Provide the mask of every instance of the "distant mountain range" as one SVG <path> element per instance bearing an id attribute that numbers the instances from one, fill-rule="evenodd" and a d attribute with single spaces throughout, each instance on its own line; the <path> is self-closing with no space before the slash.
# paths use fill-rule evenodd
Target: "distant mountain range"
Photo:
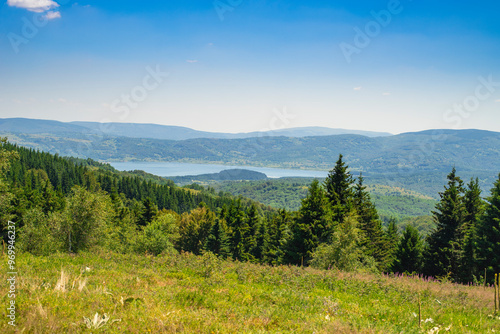
<path id="1" fill-rule="evenodd" d="M 480 130 L 432 130 L 388 136 L 373 137 L 351 134 L 300 137 L 266 136 L 239 139 L 197 138 L 182 140 L 171 140 L 117 136 L 102 133 L 95 129 L 90 131 L 80 123 L 63 123 L 59 122 L 17 119 L 0 120 L 0 136 L 7 136 L 11 142 L 61 155 L 95 159 L 103 161 L 160 161 L 227 164 L 232 165 L 329 170 L 334 166 L 339 154 L 343 155 L 354 173 L 362 172 L 369 182 L 407 188 L 434 197 L 442 190 L 448 174 L 455 165 L 460 176 L 467 180 L 472 176 L 479 177 L 486 195 L 500 171 L 500 133 Z M 146 130 L 137 128 L 136 135 Z"/>
<path id="2" fill-rule="evenodd" d="M 182 140 L 203 138 L 218 139 L 238 139 L 268 136 L 280 136 L 301 138 L 311 136 L 322 136 L 346 134 L 355 134 L 370 137 L 390 136 L 390 133 L 355 130 L 337 129 L 322 127 L 305 127 L 285 129 L 281 129 L 261 132 L 239 133 L 235 134 L 229 133 L 220 133 L 199 131 L 184 127 L 153 124 L 126 123 L 72 122 L 68 123 L 56 121 L 19 118 L 10 118 L 6 119 L 0 119 L 0 132 L 7 133 L 40 134 L 56 134 L 60 135 L 81 137 L 82 134 L 92 133 L 97 135 L 136 138 L 171 140 Z"/>

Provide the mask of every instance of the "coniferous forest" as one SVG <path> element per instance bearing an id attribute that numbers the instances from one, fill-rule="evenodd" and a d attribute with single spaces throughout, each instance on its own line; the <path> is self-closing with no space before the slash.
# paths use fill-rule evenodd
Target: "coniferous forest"
<path id="1" fill-rule="evenodd" d="M 361 177 L 353 178 L 341 154 L 325 180 L 312 182 L 298 211 L 276 210 L 253 201 L 198 186 L 180 188 L 172 182 L 151 176 L 118 172 L 108 166 L 89 160 L 66 158 L 13 145 L 2 139 L 0 158 L 0 210 L 3 240 L 7 242 L 7 221 L 17 221 L 18 249 L 37 255 L 45 255 L 57 252 L 75 254 L 83 251 L 106 250 L 124 254 L 134 253 L 156 255 L 170 253 L 214 254 L 220 258 L 260 264 L 309 266 L 322 269 L 420 274 L 461 283 L 491 282 L 500 268 L 500 177 L 486 196 L 480 188 L 478 179 L 463 181 L 453 167 L 432 215 L 437 226 L 425 238 L 411 225 L 405 226 L 401 233 L 393 220 L 385 229 Z"/>

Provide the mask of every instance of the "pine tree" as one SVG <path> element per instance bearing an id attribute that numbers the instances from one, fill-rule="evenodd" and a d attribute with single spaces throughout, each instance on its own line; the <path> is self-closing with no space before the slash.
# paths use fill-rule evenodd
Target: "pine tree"
<path id="1" fill-rule="evenodd" d="M 336 222 L 342 222 L 345 216 L 351 211 L 353 195 L 352 186 L 354 181 L 348 169 L 348 167 L 343 160 L 342 154 L 340 154 L 335 166 L 329 173 L 324 183 L 327 195 L 333 209 L 334 217 L 333 217 Z"/>
<path id="2" fill-rule="evenodd" d="M 9 184 L 7 180 L 6 175 L 10 168 L 13 161 L 19 157 L 17 153 L 13 151 L 6 149 L 7 143 L 7 138 L 0 138 L 0 224 L 2 237 L 6 241 L 8 220 L 12 219 L 13 217 L 11 213 L 13 208 L 11 202 L 14 198 L 13 194 L 9 188 Z"/>
<path id="3" fill-rule="evenodd" d="M 227 228 L 223 219 L 217 218 L 211 229 L 209 234 L 205 243 L 204 250 L 209 251 L 224 258 L 228 258 L 231 254 L 230 249 L 230 244 L 229 239 L 227 235 Z"/>
<path id="4" fill-rule="evenodd" d="M 260 258 L 259 254 L 260 256 L 262 250 L 259 246 L 257 242 L 257 233 L 260 223 L 260 219 L 256 207 L 253 203 L 248 210 L 246 216 L 245 223 L 243 228 L 244 232 L 242 233 L 243 237 L 241 249 L 243 250 L 243 258 L 247 261 L 255 261 Z"/>
<path id="5" fill-rule="evenodd" d="M 325 192 L 320 186 L 318 181 L 314 180 L 309 188 L 309 192 L 306 198 L 302 200 L 302 205 L 299 211 L 299 215 L 293 223 L 291 228 L 292 236 L 288 245 L 286 258 L 289 262 L 297 264 L 307 264 L 311 258 L 316 247 L 321 244 L 329 241 L 333 232 L 333 224 L 327 198 Z"/>
<path id="6" fill-rule="evenodd" d="M 478 222 L 484 211 L 484 202 L 481 196 L 481 190 L 479 186 L 479 179 L 471 179 L 471 180 L 467 186 L 464 197 L 464 203 L 466 212 L 460 235 L 461 248 L 459 277 L 462 282 L 473 282 L 475 275 L 478 275 L 476 245 Z"/>
<path id="7" fill-rule="evenodd" d="M 387 241 L 388 247 L 388 261 L 387 263 L 389 268 L 392 268 L 392 266 L 396 258 L 396 255 L 399 243 L 400 237 L 396 223 L 396 219 L 392 218 L 389 221 L 389 222 L 388 226 L 385 232 L 385 237 Z"/>
<path id="8" fill-rule="evenodd" d="M 374 205 L 371 201 L 370 196 L 366 190 L 366 186 L 363 185 L 364 179 L 361 174 L 360 176 L 354 190 L 353 199 L 353 204 L 358 216 L 359 227 L 362 232 L 361 237 L 361 245 L 366 255 L 373 257 L 377 261 L 379 269 L 384 270 L 386 269 L 390 261 L 389 256 L 389 245 L 385 237 L 382 227 L 382 223 L 379 217 L 376 209 Z"/>
<path id="9" fill-rule="evenodd" d="M 409 273 L 421 273 L 423 262 L 423 242 L 419 232 L 416 228 L 408 224 L 406 226 L 396 252 L 395 261 L 392 267 L 392 271 L 402 273 L 406 272 Z"/>
<path id="10" fill-rule="evenodd" d="M 156 205 L 150 197 L 149 197 L 143 200 L 143 209 L 138 221 L 138 225 L 143 226 L 145 226 L 153 220 L 158 212 L 158 209 Z"/>
<path id="11" fill-rule="evenodd" d="M 271 264 L 275 265 L 283 263 L 287 243 L 290 237 L 290 227 L 292 223 L 293 219 L 289 213 L 284 209 L 280 209 L 270 222 L 268 228 L 268 245 L 266 248 L 266 252 L 264 256 L 264 261 Z"/>
<path id="12" fill-rule="evenodd" d="M 463 197 L 463 182 L 456 174 L 456 170 L 454 167 L 452 171 L 448 176 L 448 184 L 445 188 L 444 192 L 440 193 L 441 200 L 436 204 L 436 211 L 432 211 L 437 226 L 427 238 L 427 242 L 428 246 L 425 252 L 425 263 L 424 272 L 428 275 L 436 277 L 450 275 L 455 278 L 458 273 L 460 250 L 460 246 L 456 239 L 459 237 L 460 230 L 465 219 L 465 209 Z"/>
<path id="13" fill-rule="evenodd" d="M 487 276 L 492 280 L 493 274 L 500 272 L 500 173 L 498 179 L 491 190 L 491 194 L 487 199 L 487 203 L 485 207 L 485 212 L 478 225 L 478 260 L 479 268 L 482 272 L 486 268 L 488 272 Z"/>

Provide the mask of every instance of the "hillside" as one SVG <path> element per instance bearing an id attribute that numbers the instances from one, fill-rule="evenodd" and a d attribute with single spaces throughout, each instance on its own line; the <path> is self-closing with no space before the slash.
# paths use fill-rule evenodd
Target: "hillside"
<path id="1" fill-rule="evenodd" d="M 326 271 L 290 266 L 275 267 L 220 260 L 209 254 L 199 257 L 184 253 L 155 257 L 140 255 L 122 255 L 107 251 L 98 253 L 84 253 L 77 255 L 57 254 L 41 257 L 25 254 L 18 256 L 18 266 L 23 269 L 17 305 L 17 328 L 22 328 L 27 333 L 274 333 L 438 333 L 488 333 L 500 330 L 500 322 L 493 314 L 493 287 L 472 287 L 397 275 L 380 275 L 361 273 L 348 273 L 332 270 Z M 1 321 L 0 330 L 4 333 L 11 333 L 6 321 Z M 7 296 L 7 284 L 1 284 L 0 291 L 1 295 Z M 0 274 L 0 278 L 5 281 L 7 277 L 5 271 Z M 7 261 L 7 255 L 1 255 L 1 261 Z M 99 320 L 106 314 L 106 321 L 92 321 Z"/>

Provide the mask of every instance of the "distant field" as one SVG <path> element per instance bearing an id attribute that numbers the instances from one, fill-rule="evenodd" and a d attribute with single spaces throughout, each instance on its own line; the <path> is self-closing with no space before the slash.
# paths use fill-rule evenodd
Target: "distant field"
<path id="1" fill-rule="evenodd" d="M 428 282 L 415 278 L 318 270 L 288 266 L 273 267 L 234 262 L 225 262 L 207 254 L 201 258 L 187 254 L 155 257 L 116 254 L 104 252 L 100 254 L 58 255 L 39 257 L 26 254 L 18 256 L 19 273 L 17 290 L 16 331 L 9 327 L 4 316 L 0 328 L 1 333 L 268 333 L 438 333 L 488 333 L 500 330 L 500 319 L 493 315 L 493 288 L 471 287 L 439 282 Z M 7 296 L 7 285 L 1 284 L 1 296 Z M 95 319 L 100 321 L 105 313 L 110 318 L 100 324 Z M 0 277 L 4 283 L 7 275 L 5 270 Z M 421 324 L 419 329 L 419 304 Z M 2 261 L 8 260 L 4 254 Z"/>

